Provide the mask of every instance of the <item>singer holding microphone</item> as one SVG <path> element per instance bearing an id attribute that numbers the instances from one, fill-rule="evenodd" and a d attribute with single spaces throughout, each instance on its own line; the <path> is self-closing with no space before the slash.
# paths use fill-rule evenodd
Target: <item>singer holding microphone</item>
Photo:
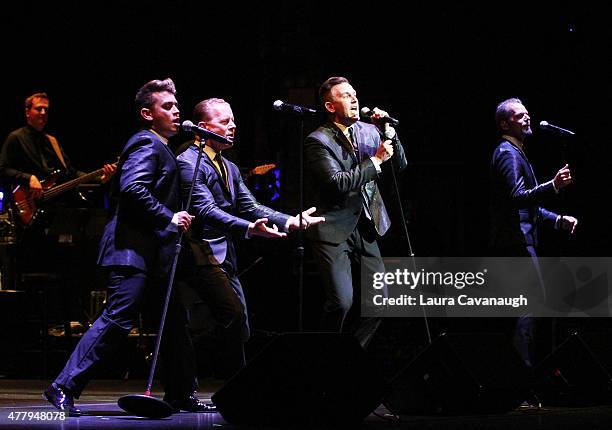
<path id="1" fill-rule="evenodd" d="M 525 140 L 532 135 L 529 112 L 518 98 L 510 98 L 497 105 L 495 117 L 498 130 L 501 135 L 501 141 L 493 152 L 491 164 L 491 218 L 489 243 L 493 256 L 518 256 L 531 257 L 535 271 L 535 288 L 541 291 L 530 291 L 537 296 L 546 298 L 536 251 L 538 244 L 538 225 L 544 224 L 574 233 L 578 222 L 576 218 L 566 215 L 558 215 L 540 206 L 542 202 L 572 183 L 571 171 L 567 164 L 560 169 L 551 180 L 540 184 L 537 180 L 532 166 L 525 153 Z M 534 364 L 534 322 L 532 317 L 528 315 L 517 319 L 514 335 L 514 344 L 526 364 L 530 367 Z M 526 288 L 531 286 L 520 286 Z"/>
<path id="2" fill-rule="evenodd" d="M 369 272 L 383 272 L 384 267 L 377 240 L 389 230 L 390 222 L 376 180 L 381 174 L 383 166 L 395 155 L 400 170 L 406 169 L 407 163 L 403 148 L 390 124 L 391 120 L 385 111 L 374 108 L 369 119 L 385 127 L 385 137 L 374 124 L 361 123 L 358 97 L 355 90 L 345 77 L 330 77 L 320 86 L 319 95 L 328 120 L 305 139 L 305 158 L 311 184 L 313 202 L 319 209 L 326 222 L 313 227 L 306 234 L 319 267 L 325 290 L 325 299 L 321 326 L 324 331 L 341 332 L 354 301 L 358 301 L 360 282 L 353 279 L 351 272 L 353 265 L 361 263 L 361 257 L 372 257 L 365 260 Z M 362 345 L 366 346 L 380 321 L 357 321 L 356 336 Z"/>

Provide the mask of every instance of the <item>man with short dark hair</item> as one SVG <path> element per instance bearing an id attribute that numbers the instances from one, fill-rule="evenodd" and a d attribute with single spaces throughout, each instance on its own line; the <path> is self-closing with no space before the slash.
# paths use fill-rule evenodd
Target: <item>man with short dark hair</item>
<path id="1" fill-rule="evenodd" d="M 407 164 L 403 148 L 393 128 L 386 123 L 384 135 L 375 125 L 360 122 L 359 102 L 356 91 L 345 77 L 330 77 L 320 86 L 319 95 L 327 116 L 327 121 L 307 137 L 305 143 L 305 158 L 309 176 L 312 182 L 314 203 L 327 222 L 313 227 L 307 233 L 325 287 L 325 298 L 322 329 L 328 331 L 342 331 L 347 315 L 353 304 L 355 293 L 359 287 L 358 281 L 354 284 L 351 272 L 353 264 L 359 264 L 361 258 L 369 272 L 384 272 L 384 266 L 377 242 L 378 238 L 386 233 L 391 223 L 376 182 L 382 171 L 381 166 L 392 158 L 394 152 L 399 170 L 403 170 Z M 373 333 L 373 329 L 364 329 L 362 324 L 356 335 L 364 346 L 368 343 Z M 371 118 L 375 122 L 388 115 L 376 107 Z"/>
<path id="2" fill-rule="evenodd" d="M 179 110 L 172 79 L 150 81 L 139 90 L 135 99 L 135 105 L 143 128 L 132 136 L 123 149 L 118 166 L 118 175 L 113 186 L 117 200 L 113 216 L 106 226 L 101 240 L 98 264 L 108 271 L 108 296 L 106 306 L 101 315 L 84 334 L 61 373 L 44 393 L 45 398 L 59 410 L 78 416 L 82 412 L 73 404 L 92 377 L 95 365 L 104 360 L 110 360 L 120 343 L 135 326 L 145 291 L 155 292 L 155 286 L 161 287 L 166 285 L 175 250 L 179 229 L 186 231 L 190 226 L 192 217 L 181 209 L 178 167 L 173 153 L 168 147 L 168 139 L 178 132 L 179 124 Z M 206 411 L 206 406 L 195 397 L 195 382 L 183 369 L 171 367 L 180 362 L 181 348 L 187 330 L 169 319 L 167 326 L 168 333 L 164 334 L 162 344 L 173 346 L 163 348 L 166 400 L 177 409 L 193 411 Z"/>

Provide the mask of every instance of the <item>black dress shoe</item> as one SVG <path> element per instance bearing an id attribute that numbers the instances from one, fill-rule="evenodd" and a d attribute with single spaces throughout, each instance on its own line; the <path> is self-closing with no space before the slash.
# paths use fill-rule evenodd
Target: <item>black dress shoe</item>
<path id="1" fill-rule="evenodd" d="M 216 407 L 212 404 L 207 404 L 198 399 L 196 391 L 179 399 L 169 399 L 164 396 L 164 401 L 170 404 L 173 408 L 177 410 L 181 410 L 189 412 L 208 413 L 213 413 L 217 412 Z"/>
<path id="2" fill-rule="evenodd" d="M 536 394 L 532 392 L 530 392 L 525 400 L 518 406 L 517 410 L 522 411 L 542 410 L 542 403 Z"/>
<path id="3" fill-rule="evenodd" d="M 66 412 L 70 416 L 76 417 L 82 415 L 81 410 L 74 406 L 74 400 L 72 395 L 68 391 L 61 388 L 54 383 L 53 383 L 43 392 L 43 397 L 48 401 L 56 408 L 61 411 Z"/>

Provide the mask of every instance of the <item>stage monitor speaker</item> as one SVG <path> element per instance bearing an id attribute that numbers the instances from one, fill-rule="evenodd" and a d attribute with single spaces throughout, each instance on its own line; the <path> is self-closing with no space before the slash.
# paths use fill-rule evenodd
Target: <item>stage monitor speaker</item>
<path id="1" fill-rule="evenodd" d="M 507 336 L 494 333 L 442 334 L 437 338 L 391 379 L 389 392 L 383 404 L 396 415 L 449 415 L 504 412 L 518 407 L 528 391 L 527 382 L 527 369 L 515 350 Z"/>
<path id="2" fill-rule="evenodd" d="M 355 423 L 362 421 L 381 403 L 385 390 L 381 371 L 352 335 L 338 333 L 285 333 L 279 335 L 213 395 L 212 400 L 225 420 L 233 424 L 284 424 L 297 425 Z"/>
<path id="3" fill-rule="evenodd" d="M 610 372 L 612 357 L 610 349 L 610 338 L 603 333 L 592 333 L 581 336 L 578 332 L 574 332 L 540 363 L 536 366 L 537 390 L 543 403 L 548 405 L 559 406 L 582 406 L 612 403 L 612 377 Z"/>

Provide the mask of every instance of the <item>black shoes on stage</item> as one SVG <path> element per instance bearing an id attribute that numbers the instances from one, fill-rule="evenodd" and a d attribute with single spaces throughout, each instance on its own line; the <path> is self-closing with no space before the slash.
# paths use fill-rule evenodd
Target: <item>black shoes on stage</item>
<path id="1" fill-rule="evenodd" d="M 69 391 L 58 386 L 54 382 L 43 392 L 43 397 L 59 410 L 65 412 L 68 416 L 77 417 L 82 415 L 82 411 L 74 406 L 74 400 L 73 396 Z"/>
<path id="2" fill-rule="evenodd" d="M 164 401 L 168 403 L 178 412 L 181 410 L 189 412 L 208 413 L 213 413 L 217 412 L 216 407 L 212 404 L 207 404 L 201 401 L 197 396 L 197 391 L 189 394 L 188 393 L 185 397 L 177 399 L 164 397 Z"/>
<path id="3" fill-rule="evenodd" d="M 74 397 L 68 390 L 60 387 L 56 384 L 52 382 L 43 393 L 43 397 L 57 409 L 64 412 L 69 416 L 74 417 L 82 416 L 81 410 L 74 406 Z M 198 399 L 196 391 L 181 398 L 168 398 L 164 397 L 164 401 L 168 403 L 174 408 L 176 412 L 182 411 L 202 413 L 214 413 L 218 411 L 213 404 L 207 404 Z"/>

